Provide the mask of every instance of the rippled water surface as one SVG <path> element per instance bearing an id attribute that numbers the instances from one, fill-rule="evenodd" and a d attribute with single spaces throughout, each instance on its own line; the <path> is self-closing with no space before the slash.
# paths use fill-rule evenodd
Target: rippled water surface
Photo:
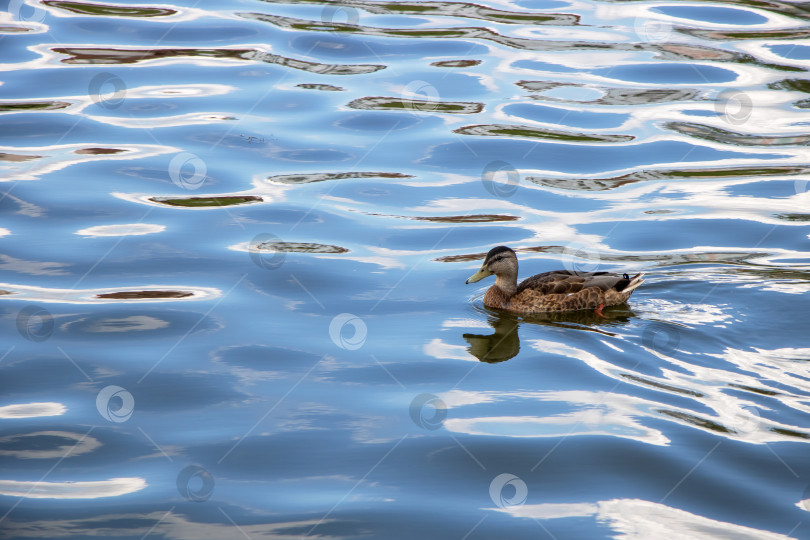
<path id="1" fill-rule="evenodd" d="M 810 3 L 773 1 L 738 2 L 549 0 L 470 3 L 447 1 L 311 0 L 162 3 L 12 0 L 0 15 L 0 213 L 0 329 L 0 535 L 11 538 L 612 538 L 810 538 L 810 350 L 808 346 L 810 125 Z M 489 249 L 501 243 L 519 252 L 522 277 L 556 268 L 646 273 L 646 281 L 625 306 L 527 319 L 490 312 L 481 304 L 488 282 L 464 285 Z"/>

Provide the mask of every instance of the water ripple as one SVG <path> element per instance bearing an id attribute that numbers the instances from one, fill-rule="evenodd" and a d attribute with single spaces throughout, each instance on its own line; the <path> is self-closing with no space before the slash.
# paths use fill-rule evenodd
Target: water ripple
<path id="1" fill-rule="evenodd" d="M 383 65 L 348 65 L 326 64 L 285 57 L 254 49 L 218 49 L 184 48 L 128 49 L 118 48 L 59 47 L 51 49 L 54 53 L 68 56 L 60 60 L 67 64 L 129 64 L 176 59 L 180 61 L 197 58 L 201 59 L 244 60 L 261 62 L 280 65 L 319 74 L 347 75 L 371 73 L 387 67 Z"/>
<path id="2" fill-rule="evenodd" d="M 169 8 L 145 7 L 138 7 L 102 4 L 97 3 L 93 4 L 81 2 L 75 2 L 63 0 L 43 0 L 42 4 L 64 10 L 71 13 L 82 15 L 113 17 L 162 17 L 176 14 L 179 11 Z"/>
<path id="3" fill-rule="evenodd" d="M 199 5 L 28 0 L 10 2 L 0 22 L 5 74 L 0 90 L 0 193 L 3 350 L 0 356 L 1 496 L 11 502 L 3 530 L 17 536 L 306 536 L 403 538 L 524 537 L 587 537 L 646 536 L 798 538 L 810 504 L 806 451 L 810 436 L 810 352 L 803 341 L 810 280 L 810 174 L 806 110 L 810 107 L 808 6 L 786 1 L 556 1 L 504 3 L 366 0 L 270 0 Z M 512 317 L 483 307 L 484 286 L 463 284 L 495 245 L 511 245 L 520 256 L 520 277 L 568 265 L 579 270 L 644 271 L 646 280 L 628 304 L 594 312 Z M 62 503 L 93 498 L 82 518 Z"/>
<path id="4" fill-rule="evenodd" d="M 191 287 L 151 286 L 120 290 L 115 288 L 93 289 L 59 289 L 4 283 L 0 283 L 0 299 L 23 300 L 34 302 L 81 304 L 107 303 L 154 302 L 206 300 L 219 297 L 222 293 L 217 288 Z"/>

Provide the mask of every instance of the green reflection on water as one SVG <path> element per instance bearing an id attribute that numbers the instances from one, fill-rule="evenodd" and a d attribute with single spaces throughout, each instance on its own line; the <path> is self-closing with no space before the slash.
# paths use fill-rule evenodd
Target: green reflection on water
<path id="1" fill-rule="evenodd" d="M 466 126 L 454 130 L 455 133 L 470 135 L 497 136 L 511 136 L 583 142 L 609 143 L 633 141 L 634 137 L 630 135 L 614 135 L 586 134 L 580 133 L 520 126 L 494 124 L 492 125 L 480 125 Z"/>
<path id="2" fill-rule="evenodd" d="M 114 5 L 95 4 L 80 2 L 74 2 L 59 0 L 43 0 L 43 4 L 79 14 L 86 15 L 106 16 L 129 17 L 151 17 L 168 16 L 177 13 L 176 10 L 165 8 L 143 7 L 129 7 Z"/>
<path id="3" fill-rule="evenodd" d="M 216 207 L 238 205 L 264 201 L 261 197 L 255 196 L 216 196 L 214 197 L 199 197 L 177 198 L 152 197 L 148 200 L 155 202 L 171 206 L 192 207 Z"/>

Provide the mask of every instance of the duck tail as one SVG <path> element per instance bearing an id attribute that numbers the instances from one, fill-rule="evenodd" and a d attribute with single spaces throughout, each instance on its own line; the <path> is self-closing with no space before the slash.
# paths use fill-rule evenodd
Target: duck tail
<path id="1" fill-rule="evenodd" d="M 638 273 L 630 279 L 629 283 L 621 292 L 626 294 L 629 296 L 630 293 L 639 286 L 644 283 L 643 277 L 643 273 Z"/>

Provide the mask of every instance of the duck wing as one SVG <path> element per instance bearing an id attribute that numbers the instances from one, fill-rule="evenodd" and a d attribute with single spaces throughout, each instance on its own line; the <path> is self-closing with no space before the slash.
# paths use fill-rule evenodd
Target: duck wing
<path id="1" fill-rule="evenodd" d="M 578 272 L 566 270 L 558 270 L 535 275 L 518 284 L 516 295 L 528 288 L 544 294 L 569 294 L 578 292 L 584 289 L 593 288 L 603 291 L 614 291 L 621 292 L 637 281 L 641 274 L 637 274 L 631 277 L 626 274 L 618 274 L 610 272 Z"/>
<path id="2" fill-rule="evenodd" d="M 599 288 L 603 291 L 609 291 L 611 290 L 620 292 L 624 290 L 637 278 L 641 276 L 641 273 L 631 277 L 626 274 L 621 275 L 607 272 L 600 272 L 588 275 L 585 279 L 583 286 L 584 288 L 593 287 Z"/>

